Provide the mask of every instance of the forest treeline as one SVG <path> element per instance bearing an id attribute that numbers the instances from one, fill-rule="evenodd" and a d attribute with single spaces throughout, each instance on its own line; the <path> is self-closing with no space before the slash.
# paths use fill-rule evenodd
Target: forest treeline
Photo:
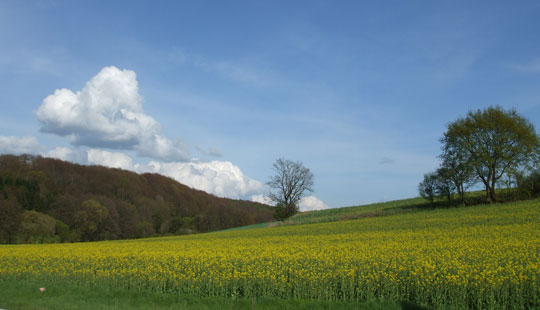
<path id="1" fill-rule="evenodd" d="M 273 217 L 273 209 L 268 206 L 250 201 L 234 200 L 216 197 L 205 192 L 193 189 L 165 176 L 150 173 L 140 174 L 124 170 L 97 166 L 84 166 L 55 159 L 29 155 L 1 155 L 0 160 L 0 243 L 73 242 L 135 238 L 164 235 L 206 232 L 271 221 Z"/>

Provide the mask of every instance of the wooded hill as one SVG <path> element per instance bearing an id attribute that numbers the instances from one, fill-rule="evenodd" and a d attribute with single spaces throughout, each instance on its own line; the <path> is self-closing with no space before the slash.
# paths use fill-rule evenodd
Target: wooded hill
<path id="1" fill-rule="evenodd" d="M 234 200 L 216 197 L 205 192 L 193 189 L 165 176 L 150 173 L 140 174 L 124 170 L 95 166 L 85 166 L 54 159 L 28 155 L 1 155 L 0 160 L 0 243 L 50 242 L 70 242 L 134 238 L 160 235 L 205 232 L 271 221 L 273 217 L 273 209 L 268 206 L 250 201 Z"/>

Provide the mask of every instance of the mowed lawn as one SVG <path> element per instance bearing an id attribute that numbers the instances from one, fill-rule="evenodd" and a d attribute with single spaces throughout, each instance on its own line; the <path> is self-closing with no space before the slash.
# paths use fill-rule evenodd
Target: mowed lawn
<path id="1" fill-rule="evenodd" d="M 167 296 L 187 296 L 205 301 L 223 298 L 227 301 L 248 302 L 257 307 L 259 301 L 292 304 L 299 301 L 340 306 L 364 304 L 394 306 L 403 301 L 435 307 L 470 308 L 502 308 L 528 309 L 540 307 L 540 199 L 526 202 L 422 211 L 317 224 L 248 229 L 196 235 L 136 240 L 69 244 L 27 245 L 0 246 L 0 279 L 3 285 L 37 283 L 53 287 L 94 288 L 99 291 L 119 290 L 123 292 Z M 3 294 L 0 300 L 0 308 L 10 306 L 10 297 Z"/>

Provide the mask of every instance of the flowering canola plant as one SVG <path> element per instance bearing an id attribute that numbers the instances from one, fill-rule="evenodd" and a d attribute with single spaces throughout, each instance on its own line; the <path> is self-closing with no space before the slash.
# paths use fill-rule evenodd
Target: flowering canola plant
<path id="1" fill-rule="evenodd" d="M 356 300 L 361 301 L 381 299 L 409 300 L 434 306 L 452 305 L 463 308 L 540 308 L 540 200 L 509 204 L 417 212 L 374 218 L 328 223 L 221 232 L 187 236 L 71 244 L 19 245 L 0 246 L 0 280 L 33 278 L 51 282 L 67 281 L 84 285 L 100 285 L 167 292 L 179 292 L 202 296 L 233 296 L 318 299 L 323 300 Z"/>

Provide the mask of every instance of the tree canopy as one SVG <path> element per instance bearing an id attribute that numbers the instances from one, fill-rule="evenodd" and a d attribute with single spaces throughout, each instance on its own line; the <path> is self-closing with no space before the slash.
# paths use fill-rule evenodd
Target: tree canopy
<path id="1" fill-rule="evenodd" d="M 0 243 L 88 241 L 111 239 L 122 239 L 172 234 L 183 234 L 211 231 L 271 221 L 273 216 L 273 208 L 254 202 L 221 198 L 188 187 L 170 178 L 155 174 L 139 174 L 128 171 L 98 166 L 82 166 L 55 159 L 26 155 L 0 155 Z M 54 231 L 51 237 L 51 226 Z"/>
<path id="2" fill-rule="evenodd" d="M 457 184 L 462 184 L 474 177 L 481 181 L 485 187 L 487 202 L 496 202 L 495 187 L 499 179 L 511 171 L 516 171 L 534 162 L 538 155 L 540 147 L 540 141 L 532 124 L 524 117 L 517 113 L 515 109 L 507 110 L 497 106 L 482 110 L 470 111 L 466 117 L 459 118 L 455 121 L 450 123 L 446 132 L 441 140 L 443 152 L 442 158 L 445 165 L 454 170 L 454 177 L 458 180 Z M 463 192 L 463 187 L 459 187 Z"/>

